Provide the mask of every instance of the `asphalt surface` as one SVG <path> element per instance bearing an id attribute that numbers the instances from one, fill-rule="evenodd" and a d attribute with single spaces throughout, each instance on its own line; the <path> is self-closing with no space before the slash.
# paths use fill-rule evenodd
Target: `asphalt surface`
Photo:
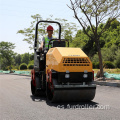
<path id="1" fill-rule="evenodd" d="M 47 101 L 45 97 L 34 97 L 31 95 L 30 86 L 30 77 L 26 76 L 21 76 L 5 74 L 0 74 L 0 120 L 51 120 L 120 120 L 120 88 L 116 87 L 104 86 L 97 86 L 96 92 L 96 96 L 92 102 L 86 102 L 56 103 L 51 103 Z"/>

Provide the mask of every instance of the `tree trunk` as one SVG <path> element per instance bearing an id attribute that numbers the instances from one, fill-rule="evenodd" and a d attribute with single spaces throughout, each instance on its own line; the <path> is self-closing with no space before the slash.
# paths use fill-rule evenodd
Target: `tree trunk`
<path id="1" fill-rule="evenodd" d="M 12 68 L 10 64 L 10 73 L 12 73 L 11 67 Z"/>
<path id="2" fill-rule="evenodd" d="M 103 66 L 102 57 L 101 50 L 99 42 L 99 40 L 97 40 L 96 43 L 98 53 L 99 59 L 99 63 L 100 73 L 100 77 L 103 77 L 104 76 L 103 71 Z"/>
<path id="3" fill-rule="evenodd" d="M 102 58 L 101 49 L 99 48 L 98 50 L 99 62 L 100 73 L 100 77 L 101 77 L 105 76 L 103 74 L 103 67 Z"/>

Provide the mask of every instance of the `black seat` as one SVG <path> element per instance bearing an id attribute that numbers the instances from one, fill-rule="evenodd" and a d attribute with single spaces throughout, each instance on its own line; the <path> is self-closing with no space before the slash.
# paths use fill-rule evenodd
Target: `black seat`
<path id="1" fill-rule="evenodd" d="M 53 47 L 65 47 L 66 45 L 65 46 L 65 41 L 53 41 Z"/>

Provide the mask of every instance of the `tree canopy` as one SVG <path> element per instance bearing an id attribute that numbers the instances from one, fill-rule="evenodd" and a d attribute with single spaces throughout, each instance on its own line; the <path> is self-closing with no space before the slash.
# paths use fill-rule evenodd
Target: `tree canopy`
<path id="1" fill-rule="evenodd" d="M 74 33 L 75 34 L 76 34 L 75 31 L 77 31 L 77 27 L 75 23 L 69 23 L 68 20 L 59 18 L 53 18 L 53 17 L 51 14 L 50 17 L 45 19 L 45 20 L 50 21 L 55 21 L 60 22 L 61 26 L 62 26 L 61 35 L 62 38 L 69 39 L 71 41 L 72 41 Z M 44 19 L 40 16 L 42 15 L 37 14 L 35 15 L 33 15 L 31 16 L 33 20 L 31 23 L 31 24 L 29 28 L 25 28 L 22 30 L 18 30 L 17 34 L 18 33 L 22 34 L 26 37 L 22 40 L 25 41 L 31 46 L 28 48 L 33 49 L 35 34 L 35 26 L 38 21 L 42 20 Z M 50 23 L 40 23 L 39 25 L 38 32 L 39 38 L 44 36 L 45 34 L 46 36 L 47 31 L 46 33 L 46 29 L 49 24 Z M 57 34 L 58 34 L 58 29 L 55 29 L 54 31 L 54 35 Z M 40 40 L 39 41 L 40 43 Z"/>
<path id="2" fill-rule="evenodd" d="M 116 66 L 114 67 L 119 67 L 119 66 L 116 61 L 120 61 L 120 57 L 119 59 L 120 54 L 118 54 L 120 49 L 120 23 L 119 21 L 115 19 L 108 28 L 102 35 L 100 38 L 100 44 L 101 50 L 103 61 L 103 62 L 106 61 L 110 61 Z M 99 60 L 97 53 L 97 49 L 94 41 L 93 41 L 85 34 L 83 30 L 78 30 L 78 31 L 75 37 L 71 43 L 69 44 L 73 47 L 78 47 L 82 48 L 82 49 L 89 57 L 90 59 L 91 57 L 92 62 L 98 62 Z M 98 28 L 98 30 L 102 28 L 101 27 L 106 23 L 101 23 Z M 91 28 L 89 26 L 88 29 L 88 33 L 91 32 Z"/>
<path id="3" fill-rule="evenodd" d="M 100 74 L 101 78 L 103 75 L 103 66 L 102 59 L 100 42 L 100 38 L 105 31 L 107 30 L 111 23 L 113 21 L 117 18 L 120 17 L 120 0 L 70 0 L 71 4 L 71 6 L 67 6 L 73 11 L 74 15 L 74 17 L 77 19 L 79 23 L 82 27 L 84 32 L 89 38 L 89 40 L 93 41 L 93 43 L 95 42 L 98 53 L 99 58 Z M 107 23 L 102 25 L 101 29 L 98 29 L 98 28 L 101 23 L 105 23 L 105 22 Z M 88 30 L 90 27 L 91 29 L 88 32 Z M 80 13 L 82 14 L 79 14 Z"/>
<path id="4" fill-rule="evenodd" d="M 2 41 L 1 43 L 0 41 L 0 60 L 1 58 L 0 63 L 1 61 L 0 65 L 1 63 L 1 68 L 4 69 L 8 66 L 10 67 L 10 71 L 11 69 L 11 65 L 14 64 L 14 60 L 13 57 L 15 54 L 13 50 L 15 48 L 15 44 L 14 44 L 10 42 L 6 42 Z"/>

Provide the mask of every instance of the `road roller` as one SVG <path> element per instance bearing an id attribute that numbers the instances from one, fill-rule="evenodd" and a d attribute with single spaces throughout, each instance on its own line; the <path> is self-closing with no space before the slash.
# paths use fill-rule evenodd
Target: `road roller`
<path id="1" fill-rule="evenodd" d="M 42 20 L 44 21 L 38 21 L 36 25 L 35 35 L 34 48 L 34 67 L 32 71 L 31 72 L 31 92 L 33 96 L 38 96 L 45 95 L 50 102 L 62 102 L 71 101 L 69 102 L 76 101 L 90 101 L 94 99 L 96 90 L 96 86 L 94 83 L 94 72 L 92 68 L 92 63 L 88 56 L 79 48 L 69 47 L 69 40 L 63 39 L 61 39 L 61 26 L 59 22 L 53 21 L 46 21 Z M 41 22 L 53 24 L 54 23 L 58 25 L 59 29 L 58 38 L 50 40 L 46 49 L 44 46 L 43 50 L 39 50 L 38 41 L 38 36 L 39 26 Z M 50 44 L 53 47 L 49 48 Z"/>

